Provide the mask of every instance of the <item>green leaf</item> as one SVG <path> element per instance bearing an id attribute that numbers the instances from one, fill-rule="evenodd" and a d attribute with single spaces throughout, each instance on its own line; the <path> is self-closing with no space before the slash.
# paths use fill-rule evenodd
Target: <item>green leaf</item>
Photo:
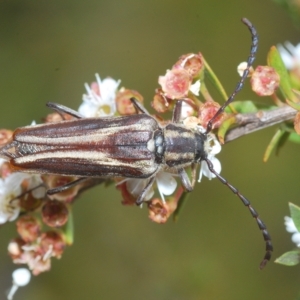
<path id="1" fill-rule="evenodd" d="M 292 203 L 289 203 L 289 207 L 291 215 L 291 216 L 296 227 L 299 233 L 300 231 L 300 207 Z"/>
<path id="2" fill-rule="evenodd" d="M 234 115 L 233 115 L 229 117 L 222 123 L 223 124 L 219 127 L 218 132 L 218 138 L 221 144 L 224 144 L 225 140 L 225 136 L 228 130 L 231 126 L 232 125 L 236 123 L 236 119 Z"/>
<path id="3" fill-rule="evenodd" d="M 278 155 L 280 150 L 285 144 L 288 139 L 288 138 L 290 134 L 290 132 L 286 131 L 285 131 L 278 143 L 276 149 L 276 155 Z"/>
<path id="4" fill-rule="evenodd" d="M 228 99 L 228 95 L 226 93 L 224 88 L 214 72 L 213 71 L 203 56 L 203 59 L 205 67 L 206 72 L 208 76 L 208 77 L 211 81 L 215 87 L 221 95 L 225 101 Z"/>
<path id="5" fill-rule="evenodd" d="M 300 144 L 300 135 L 296 134 L 298 133 L 293 132 L 291 133 L 290 133 L 288 138 L 289 140 L 289 141 Z"/>
<path id="6" fill-rule="evenodd" d="M 70 205 L 68 211 L 69 209 L 68 219 L 67 223 L 63 226 L 62 231 L 64 232 L 65 236 L 65 238 L 67 245 L 72 245 L 74 241 L 74 227 L 73 218 L 72 209 Z"/>
<path id="7" fill-rule="evenodd" d="M 258 111 L 258 109 L 254 103 L 250 100 L 245 100 L 247 101 L 233 101 L 235 102 L 231 103 L 232 107 L 237 111 L 235 112 L 242 113 L 253 113 Z M 224 110 L 227 112 L 229 112 L 226 109 Z"/>
<path id="8" fill-rule="evenodd" d="M 284 129 L 280 128 L 276 131 L 276 132 L 274 136 L 272 138 L 266 149 L 263 157 L 263 161 L 266 162 L 269 158 L 273 150 L 276 149 L 276 152 L 277 154 L 280 148 L 286 140 L 287 138 L 286 134 L 288 134 Z"/>
<path id="9" fill-rule="evenodd" d="M 298 101 L 297 103 L 290 101 L 287 99 L 286 100 L 287 104 L 293 108 L 298 111 L 300 111 L 300 104 Z"/>
<path id="10" fill-rule="evenodd" d="M 280 77 L 280 89 L 285 99 L 288 99 L 293 102 L 297 102 L 298 101 L 292 90 L 292 87 L 289 75 L 284 64 L 280 55 L 279 52 L 275 46 L 272 46 L 269 52 L 267 57 L 268 65 L 274 68 L 279 75 Z"/>
<path id="11" fill-rule="evenodd" d="M 295 251 L 290 251 L 285 253 L 275 260 L 275 263 L 277 263 L 288 266 L 292 266 L 296 265 L 300 262 L 300 258 L 299 254 L 300 254 L 299 250 L 293 250 Z"/>

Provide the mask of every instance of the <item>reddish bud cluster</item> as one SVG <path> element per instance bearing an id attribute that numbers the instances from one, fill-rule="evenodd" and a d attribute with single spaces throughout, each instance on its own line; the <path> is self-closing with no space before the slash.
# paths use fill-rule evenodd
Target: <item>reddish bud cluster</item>
<path id="1" fill-rule="evenodd" d="M 61 234 L 55 231 L 42 232 L 40 223 L 35 217 L 29 215 L 19 218 L 17 224 L 17 230 L 20 235 L 20 237 L 11 241 L 8 246 L 8 253 L 12 258 L 14 263 L 19 264 L 26 264 L 35 276 L 43 272 L 50 270 L 51 264 L 51 257 L 60 258 L 66 246 L 66 244 Z"/>

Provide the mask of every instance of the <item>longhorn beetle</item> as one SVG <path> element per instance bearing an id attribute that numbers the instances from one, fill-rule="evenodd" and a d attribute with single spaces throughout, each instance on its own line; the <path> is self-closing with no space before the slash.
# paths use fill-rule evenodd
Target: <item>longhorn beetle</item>
<path id="1" fill-rule="evenodd" d="M 247 66 L 233 93 L 209 121 L 205 133 L 195 129 L 189 129 L 180 123 L 182 101 L 176 102 L 171 123 L 161 126 L 146 110 L 141 104 L 133 98 L 131 100 L 138 113 L 135 115 L 115 117 L 91 118 L 85 118 L 77 112 L 58 104 L 50 103 L 46 105 L 60 113 L 67 113 L 76 119 L 65 121 L 24 127 L 16 129 L 10 142 L 0 149 L 0 155 L 10 160 L 10 164 L 16 171 L 25 172 L 55 174 L 80 177 L 69 184 L 47 191 L 48 195 L 60 192 L 90 177 L 110 177 L 145 178 L 149 180 L 136 201 L 140 205 L 154 182 L 156 174 L 161 170 L 171 168 L 176 170 L 184 187 L 188 191 L 192 191 L 195 180 L 194 174 L 191 182 L 184 168 L 190 166 L 195 170 L 195 165 L 203 161 L 207 163 L 209 170 L 241 200 L 255 219 L 263 235 L 266 246 L 266 253 L 260 265 L 261 270 L 270 259 L 273 248 L 270 236 L 265 225 L 247 199 L 223 177 L 215 171 L 212 162 L 208 159 L 205 147 L 208 135 L 212 131 L 213 123 L 217 118 L 233 100 L 235 96 L 242 88 L 256 55 L 258 44 L 258 34 L 250 21 L 244 18 L 242 22 L 247 26 L 251 33 L 252 39 L 250 54 L 247 61 Z"/>

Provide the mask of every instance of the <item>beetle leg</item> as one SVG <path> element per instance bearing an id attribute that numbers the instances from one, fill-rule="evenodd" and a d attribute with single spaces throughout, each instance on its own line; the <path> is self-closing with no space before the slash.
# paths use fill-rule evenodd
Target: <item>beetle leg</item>
<path id="1" fill-rule="evenodd" d="M 45 105 L 48 107 L 54 110 L 61 115 L 61 116 L 64 120 L 63 113 L 64 113 L 68 114 L 78 119 L 85 118 L 81 114 L 74 110 L 67 107 L 63 105 L 51 102 L 49 102 Z"/>
<path id="2" fill-rule="evenodd" d="M 145 196 L 146 196 L 153 184 L 155 179 L 155 176 L 154 176 L 150 178 L 148 182 L 139 196 L 136 201 L 136 205 L 140 206 L 144 201 Z"/>
<path id="3" fill-rule="evenodd" d="M 136 98 L 133 97 L 129 99 L 131 100 L 131 101 L 138 113 L 139 111 L 145 114 L 150 115 L 148 111 L 146 110 Z"/>
<path id="4" fill-rule="evenodd" d="M 178 168 L 178 172 L 180 179 L 182 183 L 182 184 L 187 191 L 190 192 L 193 190 L 194 184 L 195 183 L 194 176 L 193 177 L 192 184 L 189 178 L 187 173 L 184 168 Z"/>
<path id="5" fill-rule="evenodd" d="M 88 179 L 87 177 L 84 177 L 80 178 L 64 185 L 54 188 L 47 190 L 47 195 L 51 195 L 62 192 Z"/>
<path id="6" fill-rule="evenodd" d="M 179 123 L 180 121 L 181 112 L 182 106 L 182 100 L 178 100 L 180 101 L 176 101 L 175 106 L 173 111 L 172 122 L 175 123 Z"/>

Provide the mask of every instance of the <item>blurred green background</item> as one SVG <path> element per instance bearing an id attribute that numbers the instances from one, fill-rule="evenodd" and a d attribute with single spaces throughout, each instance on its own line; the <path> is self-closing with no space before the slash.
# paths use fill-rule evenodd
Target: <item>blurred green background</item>
<path id="1" fill-rule="evenodd" d="M 259 53 L 255 64 L 265 64 L 269 46 L 288 40 L 295 44 L 299 42 L 299 34 L 285 12 L 271 1 L 215 0 L 118 1 L 98 0 L 33 1 L 1 0 L 0 5 L 0 84 L 1 98 L 0 127 L 9 128 L 30 124 L 32 120 L 39 120 L 50 111 L 44 106 L 47 101 L 54 101 L 77 109 L 81 102 L 85 82 L 92 82 L 97 71 L 102 78 L 108 76 L 122 80 L 122 85 L 139 91 L 145 97 L 148 108 L 159 78 L 184 53 L 201 51 L 221 80 L 229 94 L 238 80 L 236 66 L 247 58 L 250 45 L 250 36 L 247 29 L 240 21 L 241 17 L 247 17 L 255 24 L 260 36 Z M 237 198 L 217 180 L 203 180 L 195 189 L 177 223 L 170 221 L 163 226 L 148 221 L 147 210 L 122 206 L 120 194 L 112 187 L 105 189 L 100 186 L 83 195 L 74 207 L 75 227 L 75 244 L 67 249 L 60 261 L 54 260 L 52 270 L 33 279 L 29 286 L 20 290 L 14 299 L 74 299 L 257 299 L 295 299 L 299 290 L 299 267 L 291 268 L 269 263 L 263 272 L 257 268 L 264 254 L 264 242 L 255 222 Z M 288 143 L 278 157 L 272 156 L 267 165 L 262 162 L 263 153 L 275 129 L 271 128 L 225 145 L 219 157 L 222 162 L 222 174 L 248 197 L 267 225 L 272 236 L 275 249 L 273 259 L 294 247 L 283 225 L 283 217 L 288 214 L 288 200 L 300 205 L 299 168 L 299 145 Z M 0 268 L 0 300 L 11 283 L 11 272 L 15 267 L 6 253 L 8 241 L 16 235 L 14 223 L 1 227 Z M 248 84 L 236 99 L 255 99 Z"/>

